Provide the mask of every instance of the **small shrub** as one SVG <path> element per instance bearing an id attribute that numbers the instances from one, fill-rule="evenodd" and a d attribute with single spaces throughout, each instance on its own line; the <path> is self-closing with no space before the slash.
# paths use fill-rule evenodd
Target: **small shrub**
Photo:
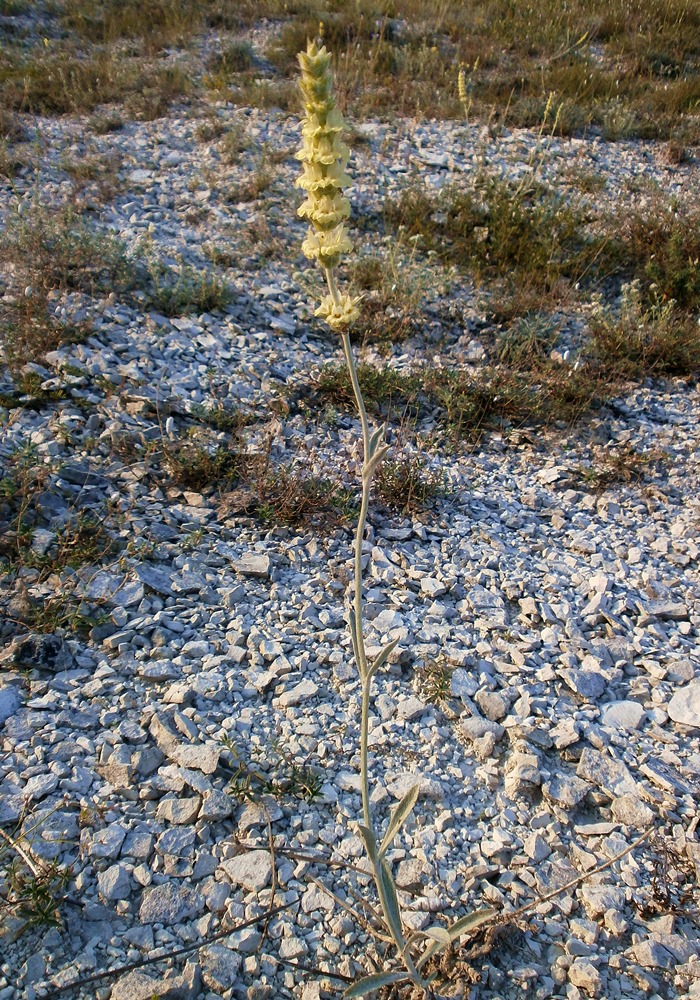
<path id="1" fill-rule="evenodd" d="M 467 270 L 480 280 L 491 275 L 523 280 L 546 291 L 563 276 L 577 280 L 595 258 L 596 246 L 583 232 L 584 219 L 581 213 L 567 204 L 552 191 L 537 184 L 515 185 L 497 178 L 481 175 L 473 190 L 446 189 L 434 198 L 417 189 L 406 191 L 399 201 L 385 205 L 385 217 L 389 225 L 400 229 L 407 238 L 421 236 L 424 248 L 435 251 L 442 260 Z"/>
<path id="2" fill-rule="evenodd" d="M 244 127 L 240 122 L 236 122 L 226 131 L 222 139 L 220 146 L 222 158 L 225 164 L 233 165 L 239 162 L 241 154 L 250 147 L 250 141 L 247 135 Z"/>
<path id="3" fill-rule="evenodd" d="M 613 486 L 621 484 L 641 484 L 653 474 L 667 465 L 669 458 L 668 453 L 656 447 L 645 451 L 636 450 L 629 442 L 612 449 L 607 449 L 598 454 L 591 466 L 581 467 L 576 470 L 584 485 L 601 492 Z"/>
<path id="4" fill-rule="evenodd" d="M 540 366 L 535 373 L 495 367 L 486 367 L 474 375 L 461 372 L 432 373 L 428 383 L 434 398 L 441 409 L 446 426 L 456 438 L 478 438 L 483 431 L 509 424 L 519 425 L 573 423 L 607 393 L 607 384 L 594 369 L 584 366 L 574 369 L 568 365 L 549 362 Z"/>
<path id="5" fill-rule="evenodd" d="M 297 526 L 342 521 L 349 516 L 353 508 L 352 493 L 333 479 L 321 478 L 286 466 L 269 471 L 259 479 L 256 485 L 258 496 L 257 514 L 262 520 L 279 525 Z"/>
<path id="6" fill-rule="evenodd" d="M 426 470 L 425 462 L 415 455 L 405 455 L 395 459 L 386 459 L 378 469 L 375 480 L 377 493 L 383 503 L 404 513 L 416 512 L 423 509 L 444 490 L 444 477 L 438 473 Z"/>
<path id="7" fill-rule="evenodd" d="M 610 252 L 617 256 L 617 264 L 631 272 L 634 278 L 639 279 L 648 298 L 674 299 L 680 309 L 695 310 L 700 309 L 700 211 L 693 207 L 660 204 L 657 199 L 645 212 L 632 212 L 608 221 L 616 236 Z"/>
<path id="8" fill-rule="evenodd" d="M 253 64 L 254 56 L 251 43 L 243 39 L 236 39 L 225 46 L 222 51 L 210 57 L 207 63 L 204 81 L 206 87 L 215 91 L 227 91 L 234 77 L 238 74 L 249 70 Z"/>
<path id="9" fill-rule="evenodd" d="M 204 143 L 208 143 L 220 137 L 225 131 L 225 127 L 222 121 L 215 117 L 206 120 L 200 123 L 196 126 L 194 135 L 197 142 Z"/>
<path id="10" fill-rule="evenodd" d="M 147 296 L 150 306 L 167 316 L 180 316 L 190 312 L 206 312 L 222 309 L 231 301 L 232 287 L 216 273 L 198 269 L 179 257 L 171 264 L 157 253 L 151 240 L 144 240 L 141 246 L 141 254 L 146 267 Z"/>
<path id="11" fill-rule="evenodd" d="M 398 343 L 420 330 L 419 310 L 423 290 L 420 286 L 410 262 L 404 259 L 400 262 L 377 256 L 359 257 L 352 265 L 350 275 L 352 291 L 364 293 L 360 305 L 360 316 L 352 331 L 353 340 L 361 340 L 367 342 L 379 342 Z M 410 279 L 405 272 L 407 268 L 411 270 Z"/>
<path id="12" fill-rule="evenodd" d="M 245 180 L 226 189 L 225 194 L 225 200 L 230 203 L 236 203 L 253 201 L 259 198 L 271 185 L 274 179 L 274 173 L 265 163 L 261 163 L 255 171 L 249 174 Z"/>
<path id="13" fill-rule="evenodd" d="M 194 438 L 164 445 L 163 450 L 166 465 L 173 483 L 186 489 L 201 491 L 217 487 L 229 487 L 239 479 L 241 472 L 243 455 L 232 446 L 219 445 L 212 449 Z"/>
<path id="14" fill-rule="evenodd" d="M 128 286 L 134 274 L 127 260 L 124 244 L 113 236 L 100 232 L 91 222 L 71 208 L 50 209 L 35 202 L 27 214 L 14 216 L 4 232 L 0 236 L 0 261 L 10 266 L 21 279 L 21 283 L 47 291 L 52 289 L 79 290 L 89 293 L 112 291 L 116 288 Z"/>

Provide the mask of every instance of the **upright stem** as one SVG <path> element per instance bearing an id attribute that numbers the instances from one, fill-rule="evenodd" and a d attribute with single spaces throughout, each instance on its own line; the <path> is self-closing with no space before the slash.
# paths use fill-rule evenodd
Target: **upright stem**
<path id="1" fill-rule="evenodd" d="M 371 679 L 369 675 L 363 631 L 362 547 L 367 519 L 372 475 L 367 475 L 369 457 L 370 427 L 358 377 L 354 355 L 348 332 L 343 332 L 342 339 L 345 358 L 352 385 L 362 429 L 363 446 L 362 495 L 354 546 L 354 596 L 353 605 L 357 624 L 355 646 L 362 686 L 361 731 L 361 785 L 364 825 L 372 831 L 372 824 L 369 793 L 368 746 L 369 711 L 371 688 Z M 325 274 L 330 294 L 335 302 L 339 301 L 339 295 L 332 269 L 325 268 Z"/>

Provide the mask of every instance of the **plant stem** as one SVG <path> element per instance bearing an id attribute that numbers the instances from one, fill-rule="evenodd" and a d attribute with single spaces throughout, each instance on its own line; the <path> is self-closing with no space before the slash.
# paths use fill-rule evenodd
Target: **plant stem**
<path id="1" fill-rule="evenodd" d="M 362 548 L 368 513 L 370 492 L 375 464 L 370 466 L 370 449 L 371 431 L 359 381 L 349 333 L 343 331 L 342 339 L 345 358 L 352 385 L 362 429 L 363 449 L 362 484 L 362 498 L 354 544 L 354 595 L 353 606 L 355 617 L 354 640 L 353 644 L 362 685 L 361 730 L 360 750 L 361 754 L 361 789 L 364 826 L 376 840 L 376 835 L 372 821 L 369 786 L 368 745 L 369 713 L 372 681 L 372 675 L 368 666 L 363 631 L 363 611 Z M 395 933 L 390 920 L 386 920 L 395 944 L 411 979 L 416 985 L 421 986 L 421 980 L 400 933 Z M 340 300 L 332 269 L 323 268 L 331 297 L 336 305 Z M 383 899 L 379 862 L 373 859 L 374 874 L 382 905 Z"/>

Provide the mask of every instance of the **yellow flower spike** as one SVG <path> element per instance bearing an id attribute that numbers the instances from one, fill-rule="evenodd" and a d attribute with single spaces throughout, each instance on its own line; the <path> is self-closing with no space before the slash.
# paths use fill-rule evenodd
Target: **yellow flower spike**
<path id="1" fill-rule="evenodd" d="M 316 42 L 308 42 L 306 51 L 298 55 L 301 72 L 300 84 L 306 115 L 302 122 L 302 144 L 296 158 L 302 163 L 302 173 L 294 183 L 306 193 L 306 198 L 296 211 L 299 216 L 308 220 L 311 226 L 301 248 L 307 258 L 318 261 L 325 273 L 329 292 L 315 313 L 325 318 L 331 328 L 342 332 L 359 316 L 358 299 L 348 295 L 341 294 L 336 285 L 333 271 L 343 256 L 353 249 L 344 221 L 350 216 L 350 204 L 342 190 L 352 183 L 346 171 L 350 150 L 341 137 L 344 121 L 335 101 L 331 68 L 331 54 L 323 45 L 319 47 Z"/>

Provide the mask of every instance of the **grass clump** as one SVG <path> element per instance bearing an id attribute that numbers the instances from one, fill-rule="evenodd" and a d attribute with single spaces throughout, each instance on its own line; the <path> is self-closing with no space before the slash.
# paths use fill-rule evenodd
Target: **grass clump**
<path id="1" fill-rule="evenodd" d="M 640 451 L 627 442 L 613 450 L 605 449 L 598 454 L 590 465 L 577 467 L 576 472 L 584 485 L 597 492 L 602 492 L 613 486 L 624 484 L 640 485 L 646 481 L 655 473 L 668 464 L 670 455 L 662 449 L 656 448 Z"/>
<path id="2" fill-rule="evenodd" d="M 244 39 L 235 39 L 230 42 L 219 52 L 209 58 L 204 76 L 204 84 L 208 89 L 219 92 L 227 92 L 238 74 L 240 74 L 252 68 L 254 60 L 254 55 L 251 43 Z"/>
<path id="3" fill-rule="evenodd" d="M 134 57 L 121 58 L 107 49 L 85 54 L 66 46 L 58 48 L 36 47 L 30 54 L 19 56 L 9 54 L 0 58 L 0 97 L 5 107 L 35 114 L 56 115 L 94 112 L 102 104 L 120 104 L 122 110 L 128 117 L 141 120 L 152 120 L 166 114 L 173 100 L 186 94 L 190 88 L 189 78 L 180 66 L 151 66 Z"/>
<path id="4" fill-rule="evenodd" d="M 163 451 L 166 465 L 173 483 L 185 489 L 200 491 L 217 486 L 229 486 L 236 482 L 240 476 L 242 464 L 242 454 L 231 445 L 219 445 L 212 449 L 194 438 L 164 445 Z"/>
<path id="5" fill-rule="evenodd" d="M 495 356 L 498 362 L 504 365 L 523 370 L 539 367 L 550 354 L 556 344 L 558 335 L 558 326 L 551 318 L 542 314 L 529 314 L 517 319 L 498 336 L 495 346 Z"/>
<path id="6" fill-rule="evenodd" d="M 359 381 L 368 411 L 377 414 L 403 413 L 416 408 L 421 387 L 420 377 L 412 374 L 403 374 L 389 367 L 379 368 L 369 364 L 359 364 L 357 371 Z M 322 399 L 334 406 L 344 409 L 353 408 L 355 401 L 350 376 L 344 366 L 326 365 L 319 373 L 314 384 Z"/>
<path id="7" fill-rule="evenodd" d="M 696 319 L 678 312 L 674 300 L 656 301 L 646 306 L 639 279 L 623 286 L 621 304 L 618 314 L 598 301 L 590 323 L 591 349 L 596 360 L 605 369 L 623 378 L 637 378 L 652 375 L 689 375 L 700 371 L 700 328 Z"/>
<path id="8" fill-rule="evenodd" d="M 387 257 L 370 255 L 360 257 L 352 263 L 350 270 L 351 291 L 362 294 L 359 319 L 353 328 L 352 335 L 354 341 L 386 343 L 398 343 L 419 331 L 421 326 L 420 307 L 429 284 L 429 276 L 427 270 L 416 262 L 413 255 L 405 257 L 392 254 Z"/>
<path id="9" fill-rule="evenodd" d="M 69 206 L 53 209 L 36 202 L 25 215 L 15 214 L 0 237 L 0 261 L 21 278 L 22 282 L 43 290 L 78 290 L 92 294 L 96 292 L 108 292 L 128 284 L 133 274 L 127 259 L 124 243 L 112 236 L 101 232 L 85 217 Z"/>
<path id="10" fill-rule="evenodd" d="M 231 301 L 233 292 L 231 286 L 218 274 L 198 269 L 180 257 L 170 260 L 161 256 L 155 249 L 151 239 L 142 242 L 140 255 L 145 265 L 148 305 L 166 316 L 172 317 L 194 312 L 209 312 L 222 309 Z"/>
<path id="11" fill-rule="evenodd" d="M 614 227 L 617 235 L 611 249 L 620 267 L 629 271 L 641 284 L 648 297 L 666 300 L 674 299 L 680 309 L 697 311 L 700 307 L 700 210 L 691 205 L 659 204 L 656 200 L 647 209 L 626 214 L 620 218 L 611 220 L 609 224 Z"/>

